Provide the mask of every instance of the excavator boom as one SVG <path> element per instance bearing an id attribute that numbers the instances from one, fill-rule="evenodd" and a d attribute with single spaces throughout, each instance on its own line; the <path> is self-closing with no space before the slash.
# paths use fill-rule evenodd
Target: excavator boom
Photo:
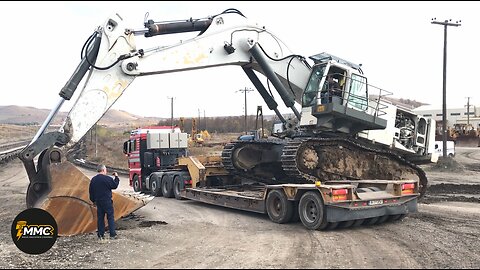
<path id="1" fill-rule="evenodd" d="M 132 47 L 129 41 L 117 36 L 125 29 L 115 28 L 121 19 L 118 15 L 107 20 L 105 24 L 94 32 L 85 45 L 82 60 L 73 74 L 59 94 L 61 98 L 56 106 L 51 112 L 29 145 L 23 149 L 19 156 L 23 163 L 30 181 L 27 191 L 26 202 L 28 208 L 37 207 L 48 211 L 55 219 L 59 228 L 59 235 L 72 235 L 91 232 L 95 231 L 97 222 L 96 213 L 96 207 L 89 199 L 89 178 L 67 160 L 68 155 L 72 148 L 84 135 L 105 113 L 121 95 L 136 76 L 124 75 L 121 71 L 113 69 L 98 69 L 93 66 L 104 67 L 112 64 L 110 60 L 116 55 L 121 55 L 115 61 L 129 57 L 128 53 Z M 115 215 L 115 220 L 127 215 L 148 203 L 153 197 L 140 194 L 124 194 L 114 191 L 113 196 Z M 88 77 L 79 97 L 76 101 L 59 131 L 45 133 L 46 129 L 65 101 L 71 99 L 77 87 L 89 70 Z M 34 160 L 38 155 L 38 161 L 36 166 Z"/>

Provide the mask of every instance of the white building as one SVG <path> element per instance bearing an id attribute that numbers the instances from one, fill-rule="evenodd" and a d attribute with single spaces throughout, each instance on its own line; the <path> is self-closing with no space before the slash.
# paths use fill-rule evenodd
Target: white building
<path id="1" fill-rule="evenodd" d="M 462 124 L 466 125 L 467 123 L 471 124 L 474 129 L 480 128 L 480 106 L 470 105 L 469 111 L 466 105 L 462 107 L 453 107 L 447 108 L 447 112 L 446 116 L 448 128 L 452 127 L 453 128 L 455 124 Z M 437 123 L 441 123 L 443 114 L 442 105 L 424 105 L 412 110 L 417 114 L 421 115 L 425 117 L 429 117 L 437 121 Z"/>

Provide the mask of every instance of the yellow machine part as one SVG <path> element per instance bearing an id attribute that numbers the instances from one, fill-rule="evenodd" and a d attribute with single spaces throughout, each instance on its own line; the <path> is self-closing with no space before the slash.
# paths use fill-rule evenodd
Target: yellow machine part
<path id="1" fill-rule="evenodd" d="M 51 190 L 43 199 L 38 201 L 36 207 L 48 211 L 56 220 L 58 227 L 58 235 L 63 236 L 70 236 L 79 234 L 95 232 L 97 228 L 97 207 L 89 200 L 89 187 L 90 179 L 74 165 L 67 161 L 59 163 L 52 163 L 48 165 L 48 169 L 51 181 Z M 146 205 L 154 197 L 139 194 L 141 193 L 122 194 L 115 191 L 112 194 L 114 210 L 114 217 L 115 221 Z"/>

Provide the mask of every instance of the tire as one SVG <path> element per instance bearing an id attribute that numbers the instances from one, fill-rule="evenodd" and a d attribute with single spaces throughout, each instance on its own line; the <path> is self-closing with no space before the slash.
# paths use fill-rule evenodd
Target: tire
<path id="1" fill-rule="evenodd" d="M 402 214 L 398 217 L 397 221 L 400 221 L 404 219 L 407 215 L 406 214 Z"/>
<path id="2" fill-rule="evenodd" d="M 152 175 L 151 177 L 150 186 L 150 190 L 152 195 L 155 196 L 162 196 L 161 183 L 159 179 L 160 178 L 155 175 Z"/>
<path id="3" fill-rule="evenodd" d="M 379 219 L 379 217 L 372 217 L 374 218 L 370 218 L 366 219 L 364 223 L 363 224 L 363 225 L 370 226 L 376 224 L 376 223 Z"/>
<path id="4" fill-rule="evenodd" d="M 321 230 L 325 229 L 328 224 L 324 205 L 323 200 L 318 192 L 313 191 L 309 191 L 302 195 L 299 204 L 299 211 L 300 219 L 303 225 L 307 228 L 313 230 Z"/>
<path id="5" fill-rule="evenodd" d="M 280 223 L 280 224 L 289 222 L 293 216 L 293 203 L 287 199 L 287 197 L 283 191 L 284 190 L 271 190 L 267 196 L 266 203 L 266 207 L 267 213 L 271 220 L 276 223 Z"/>
<path id="6" fill-rule="evenodd" d="M 333 230 L 337 228 L 339 224 L 339 222 L 329 222 L 326 228 L 328 230 Z"/>
<path id="7" fill-rule="evenodd" d="M 362 219 L 358 219 L 357 221 L 356 219 L 352 225 L 352 227 L 357 227 L 361 226 L 364 222 L 366 220 Z"/>
<path id="8" fill-rule="evenodd" d="M 379 217 L 378 221 L 376 222 L 377 226 L 378 224 L 382 224 L 382 223 L 386 222 L 389 217 L 390 216 L 387 215 Z"/>
<path id="9" fill-rule="evenodd" d="M 181 196 L 181 192 L 184 188 L 184 183 L 182 178 L 180 175 L 176 175 L 174 178 L 173 183 L 173 190 L 174 196 L 177 200 L 181 200 L 185 199 Z"/>
<path id="10" fill-rule="evenodd" d="M 355 222 L 355 220 L 348 220 L 350 221 L 346 221 L 340 222 L 337 228 L 341 229 L 346 228 L 348 228 L 352 226 Z"/>
<path id="11" fill-rule="evenodd" d="M 133 188 L 135 192 L 143 192 L 142 186 L 139 180 L 139 179 L 138 175 L 134 175 L 133 180 Z"/>
<path id="12" fill-rule="evenodd" d="M 174 196 L 173 191 L 173 187 L 171 179 L 166 175 L 165 174 L 162 178 L 161 185 L 162 193 L 164 197 L 169 198 L 173 198 Z"/>

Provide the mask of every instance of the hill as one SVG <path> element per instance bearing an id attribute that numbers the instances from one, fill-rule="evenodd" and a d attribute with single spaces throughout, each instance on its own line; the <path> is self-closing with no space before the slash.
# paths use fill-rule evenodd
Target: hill
<path id="1" fill-rule="evenodd" d="M 26 106 L 8 105 L 10 106 L 0 106 L 0 124 L 30 125 L 39 125 L 43 123 L 51 111 L 47 109 L 42 109 Z M 109 126 L 123 126 L 140 125 L 157 123 L 159 121 L 163 119 L 150 117 L 147 118 L 129 113 L 125 111 L 111 109 L 100 119 L 99 124 Z M 54 125 L 58 125 L 62 124 L 67 115 L 67 112 L 58 112 L 51 124 Z"/>

